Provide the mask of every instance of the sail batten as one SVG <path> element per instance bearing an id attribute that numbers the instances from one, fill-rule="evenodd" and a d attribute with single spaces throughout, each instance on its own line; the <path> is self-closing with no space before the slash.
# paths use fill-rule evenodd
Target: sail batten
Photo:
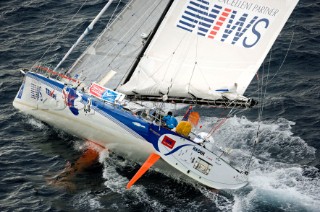
<path id="1" fill-rule="evenodd" d="M 235 4 L 239 1 L 211 0 L 181 0 L 174 2 L 136 68 L 130 80 L 125 84 L 118 88 L 119 91 L 131 96 L 135 93 L 145 96 L 160 96 L 164 94 L 174 97 L 188 98 L 192 95 L 197 98 L 214 100 L 221 99 L 226 96 L 239 96 L 236 98 L 243 98 L 244 93 L 263 61 L 294 8 L 299 0 L 250 0 L 244 1 L 240 4 Z"/>

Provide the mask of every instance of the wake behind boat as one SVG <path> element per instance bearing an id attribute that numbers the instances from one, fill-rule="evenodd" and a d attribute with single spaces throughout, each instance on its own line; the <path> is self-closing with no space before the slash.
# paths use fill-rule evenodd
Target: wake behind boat
<path id="1" fill-rule="evenodd" d="M 220 189 L 239 189 L 248 183 L 248 172 L 233 166 L 228 157 L 228 150 L 216 147 L 211 136 L 213 131 L 200 133 L 192 132 L 198 121 L 192 118 L 190 108 L 182 121 L 173 130 L 163 125 L 162 118 L 165 114 L 161 107 L 151 108 L 144 104 L 137 106 L 136 101 L 177 104 L 214 106 L 234 108 L 238 107 L 249 108 L 257 104 L 255 100 L 242 96 L 257 71 L 296 4 L 297 0 L 285 1 L 274 0 L 244 1 L 233 2 L 218 0 L 190 0 L 180 1 L 158 0 L 150 1 L 134 0 L 129 2 L 99 36 L 64 74 L 58 71 L 62 63 L 93 27 L 97 21 L 113 2 L 110 0 L 61 61 L 53 70 L 38 65 L 25 72 L 24 80 L 13 104 L 18 109 L 62 130 L 105 147 L 109 150 L 141 164 L 141 168 L 129 182 L 126 188 L 130 188 L 152 165 L 162 172 L 192 180 L 211 188 Z"/>

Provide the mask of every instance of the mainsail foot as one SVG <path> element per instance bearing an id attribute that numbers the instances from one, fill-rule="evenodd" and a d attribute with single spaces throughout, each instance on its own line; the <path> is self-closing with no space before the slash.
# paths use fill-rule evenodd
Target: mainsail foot
<path id="1" fill-rule="evenodd" d="M 254 100 L 255 99 L 248 98 L 244 100 L 237 100 L 239 99 L 232 100 L 224 97 L 221 99 L 214 100 L 198 98 L 192 98 L 176 97 L 172 97 L 168 96 L 164 102 L 177 104 L 178 103 L 192 105 L 201 105 L 211 107 L 221 107 L 232 108 L 236 107 L 241 108 L 251 108 L 258 104 L 258 101 Z M 131 100 L 132 101 L 144 101 L 159 102 L 163 102 L 163 97 L 153 96 L 131 95 L 127 95 L 127 98 Z"/>

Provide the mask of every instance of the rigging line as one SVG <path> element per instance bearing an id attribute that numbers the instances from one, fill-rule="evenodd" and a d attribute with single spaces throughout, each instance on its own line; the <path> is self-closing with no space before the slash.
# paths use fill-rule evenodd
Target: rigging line
<path id="1" fill-rule="evenodd" d="M 188 93 L 190 93 L 191 80 L 192 80 L 195 69 L 197 65 L 197 61 L 198 57 L 197 58 L 198 54 L 198 40 L 199 36 L 196 36 L 196 42 L 195 49 L 196 47 L 195 56 L 195 61 L 191 75 L 189 80 L 188 87 Z M 198 34 L 199 30 L 199 27 L 197 27 L 197 32 Z M 202 17 L 199 15 L 199 12 L 198 12 L 198 16 Z M 199 23 L 197 23 L 197 26 L 198 26 Z"/>
<path id="2" fill-rule="evenodd" d="M 103 57 L 98 61 L 95 62 L 95 65 L 90 69 L 95 69 L 100 63 L 101 61 L 105 60 L 108 56 L 108 54 L 114 50 L 114 48 L 118 47 L 118 44 L 122 42 L 126 36 L 127 35 L 131 32 L 131 30 L 135 29 L 135 28 L 138 24 L 140 20 L 144 20 L 142 19 L 146 17 L 144 17 L 149 11 L 146 9 L 144 14 L 142 15 L 141 16 L 134 25 L 131 26 L 126 32 L 113 47 L 109 49 L 109 50 L 104 57 Z M 159 5 L 162 2 L 160 1 L 159 1 L 157 6 L 156 3 L 156 2 L 152 5 L 156 5 L 148 16 L 146 18 L 150 17 L 151 15 L 154 11 Z M 127 41 L 126 45 L 129 43 L 134 36 L 134 33 L 138 31 L 142 26 L 141 24 L 140 28 L 139 26 L 133 34 L 132 32 L 132 37 L 131 35 L 130 40 Z M 123 49 L 123 47 L 117 55 L 118 56 L 121 52 Z M 112 61 L 113 61 L 117 58 L 115 56 Z M 144 24 L 147 20 L 147 19 L 143 21 Z M 108 67 L 111 65 L 109 64 L 107 67 Z M 102 75 L 100 74 L 98 78 Z M 148 6 L 146 3 L 146 7 Z M 143 7 L 142 10 L 144 9 Z M 89 62 L 88 60 L 87 62 Z"/>
<path id="3" fill-rule="evenodd" d="M 231 115 L 233 116 L 237 116 L 239 114 L 244 112 L 245 111 L 249 109 L 247 108 L 245 108 L 241 110 L 236 111 L 238 110 L 236 110 L 232 113 L 234 114 L 231 114 L 230 115 L 231 118 Z"/>
<path id="4" fill-rule="evenodd" d="M 169 56 L 169 61 L 167 65 L 167 67 L 163 76 L 163 78 L 161 82 L 162 85 L 164 81 L 168 72 L 170 66 L 172 61 L 177 49 L 175 49 L 172 54 L 172 55 Z M 172 77 L 171 79 L 171 86 L 168 87 L 167 95 L 168 93 L 169 95 L 169 91 L 173 84 L 172 83 Z M 169 5 L 170 7 L 167 9 L 169 10 L 173 2 L 172 1 Z M 166 13 L 167 15 L 168 10 Z M 159 67 L 158 72 L 160 69 Z"/>
<path id="5" fill-rule="evenodd" d="M 117 10 L 120 4 L 121 2 L 122 4 L 122 0 L 120 0 L 117 5 L 115 9 L 114 9 L 112 14 L 106 26 L 106 28 L 110 27 L 112 20 L 113 22 L 113 17 L 114 17 Z"/>
<path id="6" fill-rule="evenodd" d="M 184 57 L 183 62 L 180 63 L 179 67 L 172 78 L 171 79 L 171 85 L 172 86 L 168 87 L 168 94 L 171 87 L 172 88 L 174 80 L 177 76 L 181 69 L 183 64 L 184 64 L 184 62 L 187 58 L 188 57 Z M 184 39 L 187 35 L 186 31 L 183 36 L 183 39 L 181 39 L 178 45 L 173 53 L 174 54 L 178 49 Z M 188 93 L 190 93 L 190 84 L 193 74 L 195 67 L 196 63 L 193 68 L 190 80 L 189 79 Z M 196 43 L 196 54 L 195 58 L 197 59 L 198 50 L 197 47 L 198 46 Z M 189 52 L 191 48 L 191 45 L 188 49 L 188 51 L 185 51 L 186 56 Z M 173 58 L 173 54 L 171 59 L 168 65 L 169 66 Z M 195 20 L 194 19 L 193 23 L 197 24 L 197 21 Z M 198 44 L 198 37 L 197 36 L 196 40 Z M 166 75 L 168 70 L 167 68 L 165 75 Z"/>
<path id="7" fill-rule="evenodd" d="M 264 92 L 262 97 L 261 95 L 262 102 L 261 106 L 260 117 L 258 129 L 260 129 L 260 124 L 262 117 L 262 116 L 264 109 L 265 104 L 266 100 L 265 102 L 267 92 L 267 88 L 270 72 L 271 63 L 272 57 L 272 50 L 271 48 L 269 56 L 269 60 L 268 64 L 267 73 L 266 82 L 264 86 Z M 263 86 L 262 85 L 261 90 L 263 90 Z"/>
<path id="8" fill-rule="evenodd" d="M 54 69 L 54 71 L 58 69 L 71 54 L 74 50 L 83 40 L 90 32 L 90 31 L 94 29 L 94 26 L 103 15 L 113 2 L 113 0 L 109 0 L 95 17 L 90 23 L 80 36 L 76 41 L 70 48 L 68 51 L 56 66 Z M 70 72 L 70 70 L 63 73 L 65 73 L 65 74 Z"/>
<path id="9" fill-rule="evenodd" d="M 243 111 L 239 110 L 237 113 L 237 108 L 236 110 L 235 106 L 231 108 L 230 111 L 227 116 L 229 119 L 232 115 L 233 116 Z M 243 109 L 246 110 L 247 110 L 247 108 Z"/>
<path id="10" fill-rule="evenodd" d="M 121 85 L 123 84 L 124 78 L 128 77 L 127 76 L 127 74 L 124 74 L 121 78 L 116 87 L 115 90 Z M 136 61 L 134 60 L 130 63 L 132 64 L 128 67 L 128 71 L 125 73 L 128 73 L 130 69 L 131 70 L 132 70 L 134 65 L 135 65 Z M 140 51 L 138 50 L 140 49 L 137 49 L 131 54 L 136 55 L 136 52 Z M 120 64 L 115 68 L 119 69 L 122 64 Z"/>
<path id="11" fill-rule="evenodd" d="M 107 67 L 110 67 L 111 63 L 119 56 L 122 51 L 122 50 L 126 49 L 124 47 L 126 47 L 134 37 L 135 33 L 136 33 L 141 29 L 142 25 L 141 26 L 137 28 L 135 32 L 133 32 L 133 33 L 129 40 L 127 41 L 123 48 L 121 48 L 119 52 L 116 55 L 110 62 Z M 161 2 L 160 0 L 159 2 L 146 18 L 144 22 L 143 23 L 145 23 L 145 21 L 149 19 L 149 18 L 159 6 Z M 145 46 L 142 46 L 142 50 L 144 47 Z M 101 73 L 98 78 L 100 77 L 102 73 Z M 106 59 L 106 56 L 105 57 Z"/>
<path id="12" fill-rule="evenodd" d="M 194 72 L 197 64 L 198 52 L 198 36 L 196 36 L 196 43 L 195 47 L 196 49 L 195 54 L 196 52 L 195 59 L 195 63 L 193 67 L 189 82 L 188 87 L 188 93 L 190 93 L 190 89 L 191 81 L 193 77 Z M 176 79 L 178 74 L 181 71 L 177 71 L 176 72 L 173 78 Z M 193 24 L 194 23 L 198 26 L 199 23 L 195 20 L 194 20 Z M 189 53 L 190 49 L 191 49 L 191 45 L 190 45 L 187 53 Z M 181 68 L 183 64 L 182 62 L 180 65 L 180 66 L 179 70 L 181 70 Z M 182 42 L 182 39 L 179 43 L 179 47 Z M 197 27 L 197 34 L 199 30 L 199 27 Z M 199 13 L 198 11 L 198 16 L 201 17 Z M 171 87 L 173 85 L 173 81 L 172 80 L 172 83 Z M 186 34 L 186 32 L 184 36 L 185 38 Z M 186 57 L 183 59 L 186 60 Z M 202 21 L 202 18 L 201 19 Z M 203 73 L 202 74 L 203 76 Z"/>
<path id="13" fill-rule="evenodd" d="M 175 49 L 174 48 L 173 54 L 172 54 L 165 59 L 164 61 L 171 60 L 172 60 L 174 54 L 180 46 L 182 42 L 185 38 L 187 34 L 187 31 L 183 36 L 183 37 L 180 41 Z M 157 70 L 151 75 L 149 77 L 151 78 L 160 71 L 160 68 L 163 67 L 164 63 L 162 64 L 161 64 Z M 174 77 L 175 79 L 176 74 Z"/>
<path id="14" fill-rule="evenodd" d="M 289 52 L 289 51 L 291 48 L 292 40 L 293 42 L 295 32 L 294 31 L 294 27 L 297 26 L 296 22 L 298 21 L 294 21 L 294 24 L 292 28 L 292 34 L 290 42 L 288 48 L 286 52 L 286 54 L 279 68 L 270 80 L 270 81 L 267 82 L 267 84 L 271 82 L 275 77 L 281 69 L 284 64 L 285 61 Z M 298 6 L 300 3 L 301 2 L 298 2 Z"/>
<path id="15" fill-rule="evenodd" d="M 196 49 L 195 53 L 196 53 L 195 57 L 195 61 L 191 75 L 189 80 L 188 87 L 188 93 L 190 93 L 190 89 L 191 81 L 193 77 L 194 72 L 197 65 L 197 60 L 198 56 L 197 58 L 198 52 L 198 36 L 196 36 L 196 43 L 195 47 Z M 199 30 L 199 27 L 196 28 Z M 198 15 L 199 17 L 199 13 L 198 11 Z M 198 23 L 197 24 L 198 26 Z"/>
<path id="16" fill-rule="evenodd" d="M 195 61 L 191 75 L 189 80 L 188 87 L 188 93 L 190 93 L 191 80 L 192 80 L 196 66 L 197 66 L 197 62 L 198 56 L 197 58 L 198 54 L 198 37 L 200 36 L 196 36 L 196 44 L 195 49 L 196 47 L 195 57 Z"/>
<path id="17" fill-rule="evenodd" d="M 72 17 L 67 24 L 60 32 L 56 38 L 51 42 L 49 46 L 46 50 L 42 55 L 40 58 L 32 67 L 36 66 L 36 64 L 38 64 L 40 60 L 44 57 L 51 47 L 52 47 L 53 43 L 55 43 L 58 39 L 59 38 L 61 37 L 63 32 L 65 31 L 68 26 L 79 12 L 85 4 L 86 4 L 87 0 L 85 0 L 83 4 L 82 4 L 78 10 Z"/>
<path id="18" fill-rule="evenodd" d="M 113 20 L 113 18 L 119 6 L 122 1 L 123 0 L 120 0 L 117 5 L 115 9 L 114 9 L 112 14 L 110 18 L 107 23 L 106 27 L 104 28 L 106 28 L 110 27 L 111 23 Z M 99 44 L 100 41 L 102 40 L 100 34 L 99 35 L 97 39 L 92 45 L 94 47 Z M 88 47 L 90 45 L 87 45 L 87 49 Z"/>
<path id="19" fill-rule="evenodd" d="M 218 121 L 216 125 L 215 124 L 207 135 L 206 138 L 207 139 L 211 136 L 212 136 L 213 133 L 219 128 L 220 128 L 221 125 L 225 122 L 227 118 L 226 117 Z M 220 119 L 225 113 L 227 108 L 223 108 L 226 109 L 222 111 L 220 115 Z"/>
<path id="20" fill-rule="evenodd" d="M 169 60 L 167 65 L 165 66 L 167 66 L 165 70 L 165 72 L 162 79 L 161 83 L 162 85 L 164 81 L 168 72 L 170 66 L 174 56 L 175 52 L 175 51 L 168 57 L 168 61 Z M 157 71 L 158 72 L 161 70 L 159 69 L 165 65 L 164 61 L 159 67 Z M 156 74 L 155 73 L 151 75 L 153 76 L 152 77 Z M 168 87 L 172 87 L 172 84 L 171 82 L 171 86 Z M 168 88 L 168 92 L 169 94 L 169 90 Z M 172 78 L 171 81 L 172 82 Z"/>
<path id="21" fill-rule="evenodd" d="M 267 72 L 266 83 L 264 84 L 264 89 L 263 87 L 262 85 L 261 90 L 262 94 L 261 98 L 261 102 L 260 109 L 261 107 L 260 113 L 260 117 L 262 117 L 263 112 L 265 104 L 265 100 L 267 91 L 268 80 L 269 80 L 270 69 L 272 57 L 272 50 L 271 48 L 269 55 L 269 59 L 268 63 Z M 263 92 L 263 88 L 264 90 Z M 264 79 L 264 76 L 263 77 Z M 263 81 L 264 83 L 264 80 Z"/>
<path id="22" fill-rule="evenodd" d="M 251 153 L 248 161 L 246 165 L 245 164 L 245 169 L 246 169 L 248 173 L 249 171 L 249 169 L 251 165 L 251 162 L 255 153 L 257 145 L 258 141 L 259 143 L 260 126 L 260 119 L 259 117 L 257 132 L 256 133 L 256 137 L 254 142 L 253 147 L 251 151 Z M 260 115 L 258 116 L 260 117 Z"/>
<path id="23" fill-rule="evenodd" d="M 245 168 L 248 173 L 249 171 L 249 167 L 250 167 L 253 156 L 256 149 L 257 139 L 259 135 L 260 123 L 260 111 L 261 104 L 264 104 L 260 101 L 262 101 L 261 94 L 263 85 L 262 81 L 263 81 L 264 74 L 263 76 L 264 70 L 264 64 L 262 64 L 262 69 L 263 71 L 261 77 L 261 82 L 259 78 L 258 79 L 258 83 L 257 81 L 258 87 L 258 91 L 257 89 L 258 94 L 258 98 L 261 103 L 259 107 L 258 108 L 258 129 L 257 127 L 255 142 L 254 140 L 252 151 L 251 149 L 250 155 L 246 164 L 245 163 Z"/>
<path id="24" fill-rule="evenodd" d="M 191 81 L 193 77 L 194 71 L 196 69 L 197 63 L 197 54 L 198 48 L 197 50 L 198 46 L 198 38 L 197 36 L 197 39 L 196 43 L 197 41 L 196 46 L 196 57 L 193 68 L 191 74 L 189 81 L 188 88 L 188 93 L 190 93 L 190 91 Z"/>
<path id="25" fill-rule="evenodd" d="M 101 40 L 100 39 L 105 32 L 110 29 L 110 26 L 125 12 L 127 8 L 129 8 L 133 1 L 133 0 L 125 6 L 120 13 L 119 12 L 117 16 L 113 21 L 112 19 L 112 23 L 108 26 L 106 26 L 104 30 L 98 35 L 98 38 L 88 47 L 94 46 L 97 40 Z M 85 56 L 88 49 L 87 47 L 87 50 L 83 52 L 81 56 L 76 60 L 69 70 L 68 73 L 71 73 L 74 68 L 76 67 L 79 62 L 81 62 L 83 57 Z M 86 66 L 88 62 L 87 60 L 87 63 L 85 63 Z"/>
<path id="26" fill-rule="evenodd" d="M 262 66 L 262 70 L 261 85 L 260 83 L 261 88 L 259 94 L 259 99 L 261 103 L 259 109 L 258 118 L 260 124 L 261 117 L 261 113 L 262 107 L 264 101 L 263 96 L 263 89 L 264 85 L 265 73 L 265 64 L 263 64 Z"/>
<path id="27" fill-rule="evenodd" d="M 294 28 L 292 31 L 292 34 L 290 42 L 285 56 L 279 68 L 270 80 L 270 81 L 267 82 L 267 84 L 271 82 L 275 77 L 281 69 L 285 62 L 288 55 L 289 51 L 291 47 L 291 46 L 294 36 L 295 32 L 294 34 Z"/>
<path id="28" fill-rule="evenodd" d="M 158 80 L 154 79 L 154 75 L 156 75 L 161 69 L 165 64 L 165 61 L 169 61 L 169 65 L 171 62 L 170 62 L 172 59 L 174 54 L 171 54 L 171 55 L 164 59 L 160 66 L 157 69 L 157 70 L 150 75 L 148 75 L 145 71 L 144 75 L 145 73 L 148 77 L 148 78 L 152 79 L 156 82 Z M 173 53 L 176 52 L 180 45 L 187 35 L 187 31 L 183 36 L 183 37 L 180 41 L 176 48 L 174 49 Z M 176 78 L 178 71 L 177 71 L 175 76 L 172 78 L 174 79 Z M 183 63 L 181 63 L 180 67 L 181 67 Z M 185 56 L 184 59 L 186 59 Z M 124 75 L 123 79 L 125 77 Z"/>
<path id="29" fill-rule="evenodd" d="M 72 69 L 76 67 L 79 62 L 81 62 L 81 59 L 87 55 L 85 54 L 89 51 L 87 50 L 92 46 L 93 49 L 96 44 L 97 40 L 101 40 L 104 34 L 106 34 L 107 30 L 109 30 L 111 29 L 111 25 L 115 23 L 128 8 L 130 8 L 133 1 L 131 1 L 131 2 L 127 4 L 125 8 L 123 8 L 123 9 L 112 22 L 110 25 L 103 30 L 98 37 L 98 39 L 91 44 L 89 48 L 81 55 L 75 63 L 74 63 L 69 71 L 71 72 Z M 94 70 L 100 63 L 102 61 L 107 58 L 108 54 L 117 46 L 119 42 L 121 42 L 129 32 L 136 24 L 135 24 L 124 34 L 123 35 L 118 42 L 118 43 L 114 44 L 115 45 L 111 48 L 109 50 L 106 54 L 106 56 L 102 57 L 99 61 L 95 61 L 95 62 L 91 67 L 91 71 L 92 69 Z M 90 60 L 86 60 L 85 63 L 79 65 L 83 67 L 84 67 L 88 65 L 91 61 L 92 64 L 92 61 Z M 101 75 L 100 73 L 99 77 Z M 139 21 L 141 18 L 138 20 Z"/>
<path id="30" fill-rule="evenodd" d="M 133 63 L 123 76 L 120 82 L 120 83 L 124 84 L 128 82 L 134 73 L 134 72 L 138 66 L 144 55 L 147 49 L 154 37 L 160 26 L 162 21 L 165 17 L 171 6 L 173 2 L 173 0 L 167 2 L 166 6 L 162 13 L 160 17 L 158 18 L 155 16 L 153 21 L 150 23 L 155 23 L 152 30 L 151 28 L 147 37 L 147 39 L 144 44 L 141 48 L 139 54 L 134 58 Z M 155 7 L 157 7 L 160 5 L 160 1 L 159 4 Z M 153 8 L 155 9 L 151 12 L 153 13 L 153 11 L 157 8 Z M 150 13 L 149 17 L 151 15 Z"/>
<path id="31" fill-rule="evenodd" d="M 206 79 L 203 73 L 201 68 L 199 67 L 201 66 L 197 66 L 197 70 L 199 70 L 204 80 L 208 86 L 209 88 L 209 90 L 211 90 L 211 86 L 210 85 Z M 197 41 L 196 50 L 196 54 L 199 54 L 198 53 L 198 35 L 197 37 Z M 198 16 L 201 17 L 200 20 L 204 20 L 204 16 L 203 18 L 199 12 L 198 11 Z M 199 27 L 197 27 L 197 33 L 199 33 Z M 191 80 L 190 78 L 189 85 L 191 81 Z M 196 24 L 199 25 L 199 22 Z M 196 59 L 197 59 L 197 55 L 196 55 Z"/>
<path id="32" fill-rule="evenodd" d="M 161 2 L 157 2 L 159 3 L 157 5 L 156 2 L 151 6 L 155 7 L 150 11 L 148 11 L 149 8 L 153 8 L 151 7 L 150 7 L 146 9 L 141 9 L 146 11 L 142 14 L 140 18 L 138 19 L 134 25 L 130 27 L 130 28 L 121 38 L 118 42 L 119 44 L 123 39 L 124 41 L 125 36 L 132 30 L 136 28 L 134 27 L 137 26 L 139 21 L 142 20 L 144 20 L 136 30 L 132 33 L 130 34 L 132 35 L 128 41 L 126 42 L 125 46 L 130 42 L 135 35 L 136 32 L 138 32 L 146 21 L 149 20 L 149 19 L 154 12 L 159 6 Z M 115 57 L 113 60 L 119 55 L 124 48 L 121 48 L 119 52 Z M 108 53 L 112 51 L 113 49 L 114 48 L 117 47 L 118 44 L 116 44 L 113 48 L 109 50 Z M 112 62 L 112 61 L 108 64 L 109 67 Z M 106 56 L 102 59 L 104 59 L 108 56 Z"/>
<path id="33" fill-rule="evenodd" d="M 262 116 L 266 100 L 267 88 L 269 78 L 270 70 L 271 63 L 272 57 L 272 49 L 270 50 L 269 59 L 267 73 L 266 84 L 265 82 L 264 90 L 263 101 L 261 105 L 261 116 Z"/>
<path id="34" fill-rule="evenodd" d="M 261 88 L 259 88 L 260 92 L 259 91 L 260 98 L 259 98 L 261 103 L 258 111 L 258 126 L 256 134 L 256 136 L 251 154 L 249 159 L 245 167 L 246 170 L 249 171 L 249 168 L 256 149 L 257 144 L 259 141 L 260 129 L 262 117 L 263 112 L 265 103 L 265 99 L 267 91 L 267 87 L 270 71 L 271 62 L 272 58 L 272 48 L 270 51 L 268 64 L 267 71 L 266 83 L 264 85 L 264 63 L 262 67 L 263 69 Z M 258 79 L 258 85 L 260 81 Z"/>
<path id="35" fill-rule="evenodd" d="M 173 56 L 180 46 L 182 42 L 185 38 L 187 34 L 187 31 L 183 36 L 183 37 L 180 41 L 175 49 L 174 48 L 173 54 L 172 54 L 165 59 L 164 61 L 165 61 L 169 60 L 169 65 L 171 60 L 172 60 Z M 151 78 L 160 71 L 160 68 L 164 66 L 164 62 L 159 66 L 159 67 L 153 74 L 149 76 Z M 175 76 L 172 78 L 175 78 L 177 74 L 178 71 L 177 71 Z M 182 65 L 182 64 L 181 62 L 180 69 Z M 184 59 L 186 59 L 185 57 Z"/>
<path id="36" fill-rule="evenodd" d="M 201 75 L 205 82 L 208 86 L 209 90 L 211 90 L 211 86 L 210 85 L 205 77 L 205 76 L 200 66 L 197 66 L 197 70 L 200 70 L 198 71 L 202 74 Z"/>
<path id="37" fill-rule="evenodd" d="M 125 73 L 119 82 L 117 86 L 117 88 L 121 85 L 124 79 L 125 77 L 126 79 L 126 75 Z M 132 63 L 129 68 L 128 70 L 131 70 L 134 65 L 135 61 L 132 61 Z M 147 73 L 144 73 L 149 77 L 147 78 L 152 78 L 152 77 L 155 73 L 151 75 L 147 75 Z M 170 56 L 165 59 L 163 60 L 166 61 L 172 57 Z M 159 70 L 162 66 L 163 64 L 156 69 Z M 125 72 L 128 73 L 128 72 L 129 71 Z M 158 72 L 157 70 L 156 72 Z"/>
<path id="38" fill-rule="evenodd" d="M 170 60 L 168 66 L 169 66 L 173 58 L 173 56 L 180 46 L 182 42 L 185 38 L 187 35 L 187 33 L 184 33 L 183 38 L 182 38 L 173 52 L 174 53 L 167 58 L 168 59 Z M 161 65 L 156 72 L 155 72 L 149 77 L 153 77 L 156 73 L 158 73 L 160 69 L 163 66 Z M 173 79 L 177 78 L 176 77 L 179 72 L 180 71 L 176 71 L 174 76 L 171 78 Z M 173 83 L 172 79 L 171 81 L 171 85 L 168 89 L 168 93 L 169 93 L 169 89 L 172 87 Z M 181 63 L 179 69 L 177 70 L 181 70 L 181 66 L 182 68 L 183 63 Z M 188 53 L 190 49 L 190 47 L 187 52 L 185 53 Z M 184 62 L 186 59 L 186 57 L 184 57 Z M 165 75 L 166 75 L 168 68 L 167 69 Z"/>
<path id="39" fill-rule="evenodd" d="M 188 85 L 188 93 L 190 93 L 190 89 L 191 83 L 192 78 L 197 64 L 197 62 L 195 62 L 194 66 L 192 70 L 192 71 Z"/>

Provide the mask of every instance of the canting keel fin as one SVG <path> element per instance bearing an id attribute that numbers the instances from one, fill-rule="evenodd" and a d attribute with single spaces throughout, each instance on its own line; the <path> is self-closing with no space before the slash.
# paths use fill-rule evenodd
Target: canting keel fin
<path id="1" fill-rule="evenodd" d="M 126 187 L 128 189 L 130 189 L 133 184 L 139 179 L 151 166 L 157 162 L 160 157 L 161 156 L 155 153 L 151 153 L 147 160 L 144 163 L 133 177 L 129 182 Z"/>
<path id="2" fill-rule="evenodd" d="M 75 184 L 71 181 L 76 175 L 77 174 L 82 172 L 86 169 L 94 164 L 98 161 L 100 152 L 104 150 L 106 148 L 98 144 L 91 141 L 87 141 L 86 144 L 86 149 L 81 156 L 76 162 L 72 164 L 68 161 L 64 170 L 57 175 L 51 178 L 48 178 L 48 183 L 56 186 L 60 186 L 65 188 L 68 190 L 75 190 L 76 188 Z"/>

